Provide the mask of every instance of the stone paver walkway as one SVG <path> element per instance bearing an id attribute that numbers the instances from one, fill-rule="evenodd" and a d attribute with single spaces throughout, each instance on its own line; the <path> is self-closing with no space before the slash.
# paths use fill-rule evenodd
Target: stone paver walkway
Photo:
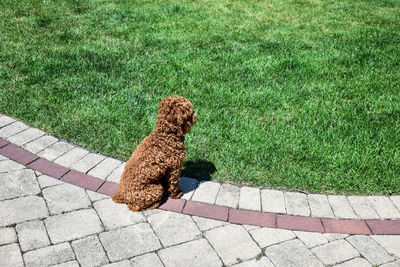
<path id="1" fill-rule="evenodd" d="M 398 196 L 387 197 L 331 196 L 296 193 L 219 184 L 211 182 L 200 182 L 190 178 L 182 178 L 181 186 L 186 193 L 183 200 L 169 201 L 160 209 L 144 212 L 130 212 L 125 205 L 114 204 L 108 195 L 114 190 L 124 165 L 121 161 L 96 154 L 53 137 L 6 116 L 0 116 L 0 255 L 2 259 L 1 266 L 232 266 L 400 266 L 400 227 L 398 217 L 400 205 Z M 352 234 L 327 233 L 343 229 L 344 225 Z M 303 230 L 311 227 L 314 232 L 296 230 L 299 224 Z"/>

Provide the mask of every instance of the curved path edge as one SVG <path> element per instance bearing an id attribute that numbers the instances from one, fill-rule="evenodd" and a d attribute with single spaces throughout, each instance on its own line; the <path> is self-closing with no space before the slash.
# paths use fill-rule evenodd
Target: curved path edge
<path id="1" fill-rule="evenodd" d="M 159 208 L 165 210 L 212 219 L 238 224 L 242 224 L 273 228 L 324 233 L 356 234 L 365 235 L 400 235 L 400 219 L 350 219 L 320 218 L 300 216 L 238 209 L 190 200 L 169 198 L 166 202 L 162 204 Z M 61 181 L 75 185 L 85 189 L 110 196 L 117 190 L 118 184 L 113 182 L 108 181 L 74 170 L 65 167 L 34 154 L 9 141 L 0 138 L 0 154 L 29 168 L 40 172 Z"/>

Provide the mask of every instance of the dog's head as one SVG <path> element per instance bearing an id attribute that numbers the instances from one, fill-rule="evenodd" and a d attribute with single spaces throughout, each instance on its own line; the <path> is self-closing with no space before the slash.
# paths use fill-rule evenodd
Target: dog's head
<path id="1" fill-rule="evenodd" d="M 181 136 L 189 132 L 191 128 L 195 123 L 197 119 L 197 116 L 193 109 L 193 106 L 191 102 L 185 98 L 180 96 L 173 97 L 168 97 L 161 100 L 158 107 L 158 112 L 156 126 L 158 128 L 165 132 L 173 133 Z"/>

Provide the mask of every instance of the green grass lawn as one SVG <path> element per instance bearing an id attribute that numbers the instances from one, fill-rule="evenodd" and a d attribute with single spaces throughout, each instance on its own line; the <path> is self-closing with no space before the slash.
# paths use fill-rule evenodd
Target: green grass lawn
<path id="1" fill-rule="evenodd" d="M 139 0 L 53 0 L 1 0 L 0 8 L 0 111 L 62 138 L 104 154 L 126 160 L 137 145 L 154 127 L 157 104 L 163 96 L 182 95 L 192 100 L 200 120 L 186 139 L 187 161 L 203 161 L 204 165 L 194 164 L 188 174 L 199 177 L 207 173 L 200 167 L 215 166 L 214 180 L 269 187 L 305 190 L 312 192 L 374 194 L 400 194 L 400 0 L 337 0 L 333 1 L 305 0 L 278 1 L 224 0 L 165 0 L 161 1 Z"/>

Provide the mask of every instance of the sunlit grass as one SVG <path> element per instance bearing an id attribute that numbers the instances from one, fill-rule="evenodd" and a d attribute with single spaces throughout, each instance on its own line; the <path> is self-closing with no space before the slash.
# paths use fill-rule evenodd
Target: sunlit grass
<path id="1" fill-rule="evenodd" d="M 0 1 L 0 112 L 20 118 L 29 124 L 96 151 L 126 160 L 135 147 L 154 127 L 157 104 L 162 97 L 181 94 L 193 102 L 200 120 L 186 140 L 188 161 L 201 160 L 215 164 L 212 179 L 270 187 L 306 190 L 316 192 L 377 194 L 400 193 L 400 2 L 394 1 L 274 1 L 227 0 L 201 1 L 169 0 L 165 1 L 92 1 L 86 0 L 64 1 L 5 1 Z"/>

